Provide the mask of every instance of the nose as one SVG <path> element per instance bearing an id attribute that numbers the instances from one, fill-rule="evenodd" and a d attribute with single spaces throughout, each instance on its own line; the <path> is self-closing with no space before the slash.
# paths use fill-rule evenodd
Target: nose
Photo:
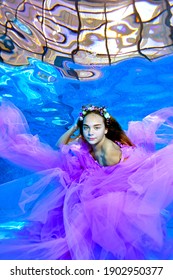
<path id="1" fill-rule="evenodd" d="M 88 132 L 89 137 L 90 136 L 93 135 L 93 129 L 91 127 Z"/>

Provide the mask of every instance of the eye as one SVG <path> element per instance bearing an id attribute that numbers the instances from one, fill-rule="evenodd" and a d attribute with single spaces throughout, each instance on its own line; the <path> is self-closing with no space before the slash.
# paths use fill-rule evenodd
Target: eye
<path id="1" fill-rule="evenodd" d="M 87 130 L 89 128 L 87 126 L 83 126 L 83 130 Z"/>
<path id="2" fill-rule="evenodd" d="M 99 130 L 101 128 L 99 127 L 95 127 L 95 130 Z"/>

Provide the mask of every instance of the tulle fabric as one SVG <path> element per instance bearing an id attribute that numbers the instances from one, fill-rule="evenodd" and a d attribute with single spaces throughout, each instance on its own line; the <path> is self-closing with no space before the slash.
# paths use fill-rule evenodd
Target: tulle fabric
<path id="1" fill-rule="evenodd" d="M 138 122 L 130 122 L 127 133 L 136 146 L 132 147 L 120 145 L 122 152 L 122 158 L 120 163 L 114 166 L 100 166 L 91 156 L 87 144 L 80 140 L 66 146 L 62 146 L 60 150 L 52 149 L 49 145 L 41 143 L 38 137 L 31 135 L 26 119 L 16 107 L 10 103 L 3 103 L 0 110 L 0 156 L 32 171 L 31 175 L 0 185 L 0 193 L 1 231 L 4 235 L 0 242 L 0 259 L 7 259 L 131 259 L 173 259 L 173 245 L 170 226 L 173 212 L 173 166 L 172 162 L 173 146 L 171 141 L 173 108 L 165 108 L 150 115 Z M 158 143 L 163 143 L 164 147 L 156 151 L 154 146 Z M 163 126 L 169 129 L 169 135 L 164 132 Z M 18 227 L 10 226 L 16 223 Z"/>

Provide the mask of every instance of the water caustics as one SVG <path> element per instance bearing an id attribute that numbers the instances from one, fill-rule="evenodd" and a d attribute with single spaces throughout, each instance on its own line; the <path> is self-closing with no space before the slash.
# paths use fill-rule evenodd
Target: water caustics
<path id="1" fill-rule="evenodd" d="M 33 57 L 49 63 L 58 67 L 62 67 L 63 61 L 68 60 L 84 65 L 105 65 L 112 64 L 130 57 L 144 57 L 151 60 L 166 55 L 171 54 L 173 50 L 173 17 L 172 13 L 173 5 L 173 1 L 163 0 L 152 0 L 148 1 L 134 0 L 111 1 L 99 0 L 90 1 L 77 0 L 72 1 L 62 0 L 58 1 L 54 0 L 45 1 L 29 0 L 0 0 L 0 52 L 1 61 L 13 65 L 24 65 L 28 64 L 28 58 Z M 82 71 L 81 76 L 90 75 Z M 65 73 L 68 75 L 76 75 L 73 73 Z"/>

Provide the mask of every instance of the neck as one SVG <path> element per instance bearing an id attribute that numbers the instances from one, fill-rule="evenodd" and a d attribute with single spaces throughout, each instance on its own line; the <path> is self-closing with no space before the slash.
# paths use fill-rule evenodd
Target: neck
<path id="1" fill-rule="evenodd" d="M 105 135 L 102 140 L 98 143 L 94 145 L 91 145 L 94 153 L 101 151 L 103 149 L 106 139 Z"/>

